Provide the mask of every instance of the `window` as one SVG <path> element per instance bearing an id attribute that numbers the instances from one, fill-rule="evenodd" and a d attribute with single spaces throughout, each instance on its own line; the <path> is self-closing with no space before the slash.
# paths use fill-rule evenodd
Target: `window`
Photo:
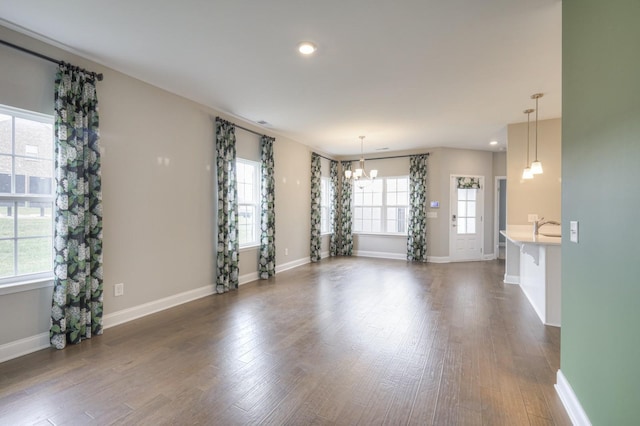
<path id="1" fill-rule="evenodd" d="M 246 247 L 255 246 L 259 244 L 261 193 L 260 187 L 261 177 L 260 173 L 261 169 L 261 163 L 237 158 L 236 163 L 237 186 L 238 192 L 238 219 L 239 241 L 240 247 Z"/>
<path id="2" fill-rule="evenodd" d="M 321 180 L 321 233 L 324 234 L 332 233 L 333 232 L 331 220 L 330 216 L 331 204 L 333 196 L 333 190 L 330 178 L 326 177 L 322 177 Z"/>
<path id="3" fill-rule="evenodd" d="M 458 188 L 457 191 L 458 204 L 457 231 L 458 234 L 476 234 L 476 212 L 477 188 Z"/>
<path id="4" fill-rule="evenodd" d="M 39 274 L 51 272 L 53 267 L 53 233 L 54 169 L 53 154 L 54 148 L 53 117 L 0 105 L 0 283 L 15 282 L 18 276 L 21 280 L 35 277 Z"/>
<path id="5" fill-rule="evenodd" d="M 409 195 L 408 190 L 409 186 L 408 177 L 391 177 L 374 180 L 370 185 L 363 188 L 354 185 L 354 212 L 353 230 L 357 233 L 385 233 L 406 234 L 408 225 L 409 203 Z"/>
<path id="6" fill-rule="evenodd" d="M 385 231 L 395 233 L 407 233 L 408 226 L 409 198 L 409 184 L 407 176 L 400 178 L 386 178 L 386 219 L 387 227 Z"/>

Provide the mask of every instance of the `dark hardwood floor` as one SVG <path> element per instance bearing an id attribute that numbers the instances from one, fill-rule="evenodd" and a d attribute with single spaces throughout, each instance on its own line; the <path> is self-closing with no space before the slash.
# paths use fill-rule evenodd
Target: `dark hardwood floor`
<path id="1" fill-rule="evenodd" d="M 402 261 L 359 258 L 333 258 L 278 274 L 275 279 L 243 285 L 239 291 L 205 298 L 110 329 L 105 334 L 61 351 L 45 350 L 0 364 L 0 425 L 135 424 L 250 424 L 291 425 L 329 424 L 448 425 L 567 425 L 571 424 L 553 387 L 559 364 L 560 329 L 543 326 L 518 286 L 503 285 L 504 264 L 498 261 L 449 264 L 412 264 Z"/>

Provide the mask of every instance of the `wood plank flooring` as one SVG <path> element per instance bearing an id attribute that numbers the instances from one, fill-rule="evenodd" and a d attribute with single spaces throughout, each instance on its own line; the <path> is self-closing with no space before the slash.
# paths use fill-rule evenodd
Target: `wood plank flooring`
<path id="1" fill-rule="evenodd" d="M 45 350 L 0 364 L 0 425 L 166 424 L 365 425 L 567 425 L 571 424 L 553 387 L 559 364 L 560 329 L 543 326 L 518 286 L 503 285 L 504 264 L 499 261 L 447 264 L 414 264 L 401 261 L 359 258 L 333 258 L 278 274 L 274 279 L 243 285 L 239 291 L 208 297 L 107 330 L 105 334 L 61 351 Z"/>

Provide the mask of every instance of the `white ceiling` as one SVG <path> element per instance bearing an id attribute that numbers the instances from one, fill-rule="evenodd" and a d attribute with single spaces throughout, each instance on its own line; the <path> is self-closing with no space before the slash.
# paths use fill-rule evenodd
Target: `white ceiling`
<path id="1" fill-rule="evenodd" d="M 410 150 L 442 146 L 491 150 L 505 147 L 506 124 L 525 121 L 524 109 L 535 105 L 530 95 L 539 91 L 546 95 L 540 100 L 540 119 L 561 116 L 561 0 L 267 0 L 184 0 L 180 1 L 130 0 L 93 1 L 1 0 L 0 19 L 62 44 L 76 53 L 174 93 L 253 122 L 264 120 L 272 131 L 333 155 L 350 155 L 360 153 L 359 135 L 366 135 L 365 152 Z M 319 49 L 313 57 L 302 57 L 295 48 L 303 39 L 316 43 Z M 492 138 L 500 141 L 498 148 L 487 145 Z"/>

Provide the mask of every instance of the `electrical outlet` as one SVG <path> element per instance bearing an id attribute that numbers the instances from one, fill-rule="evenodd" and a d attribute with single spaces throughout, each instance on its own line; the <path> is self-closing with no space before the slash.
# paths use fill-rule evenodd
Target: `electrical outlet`
<path id="1" fill-rule="evenodd" d="M 284 251 L 285 256 L 288 256 L 288 248 L 285 248 Z"/>
<path id="2" fill-rule="evenodd" d="M 119 283 L 114 285 L 114 296 L 118 297 L 119 296 L 123 296 L 124 292 L 124 283 Z"/>
<path id="3" fill-rule="evenodd" d="M 536 214 L 528 214 L 528 222 L 531 223 L 538 221 L 538 215 Z"/>

